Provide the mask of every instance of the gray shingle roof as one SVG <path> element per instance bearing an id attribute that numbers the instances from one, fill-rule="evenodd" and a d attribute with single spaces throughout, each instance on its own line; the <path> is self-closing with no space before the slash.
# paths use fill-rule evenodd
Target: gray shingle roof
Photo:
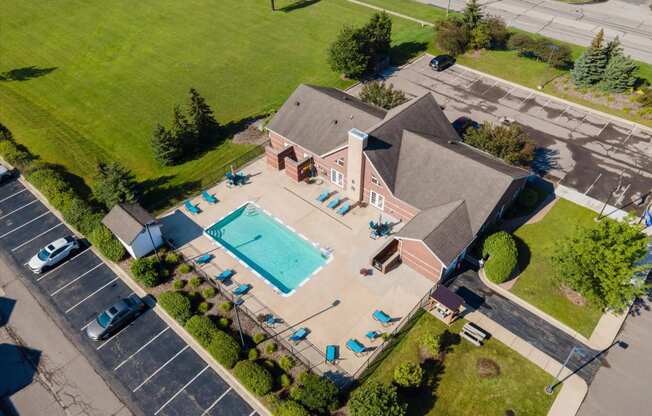
<path id="1" fill-rule="evenodd" d="M 348 131 L 354 127 L 365 131 L 385 117 L 385 111 L 365 103 L 357 98 L 337 89 L 304 85 L 300 85 L 292 94 L 278 111 L 268 125 L 268 129 L 317 154 L 321 155 L 346 144 L 348 139 Z"/>
<path id="2" fill-rule="evenodd" d="M 147 211 L 138 204 L 127 204 L 121 203 L 114 206 L 107 215 L 103 218 L 102 223 L 106 226 L 119 238 L 127 244 L 131 244 L 143 230 L 145 225 L 150 225 L 156 223 L 155 218 Z"/>

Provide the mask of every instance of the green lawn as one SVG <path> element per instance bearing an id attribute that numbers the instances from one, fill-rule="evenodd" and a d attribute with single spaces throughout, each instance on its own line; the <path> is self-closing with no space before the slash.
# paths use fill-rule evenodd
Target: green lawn
<path id="1" fill-rule="evenodd" d="M 550 259 L 558 242 L 575 231 L 577 226 L 589 226 L 593 224 L 596 213 L 564 199 L 560 199 L 540 222 L 522 226 L 514 233 L 519 247 L 519 261 L 524 269 L 511 291 L 518 296 L 589 338 L 602 314 L 600 310 L 589 305 L 583 306 L 578 306 L 570 302 L 560 291 L 558 285 L 553 278 L 553 271 Z"/>
<path id="2" fill-rule="evenodd" d="M 446 11 L 440 8 L 411 0 L 359 0 L 365 3 L 380 7 L 387 10 L 396 12 L 401 14 L 419 19 L 424 21 L 433 22 L 446 16 Z"/>
<path id="3" fill-rule="evenodd" d="M 206 97 L 221 124 L 233 123 L 277 109 L 300 82 L 339 87 L 348 86 L 327 66 L 326 49 L 344 24 L 362 25 L 374 11 L 343 0 L 329 0 L 272 13 L 268 2 L 251 0 L 187 1 L 168 0 L 112 1 L 101 5 L 83 0 L 40 1 L 24 0 L 3 6 L 0 72 L 32 67 L 36 69 L 23 71 L 27 80 L 0 82 L 0 121 L 12 130 L 16 140 L 47 161 L 60 164 L 88 181 L 97 159 L 115 159 L 127 165 L 153 192 L 146 202 L 154 206 L 206 185 L 217 176 L 215 169 L 250 149 L 227 142 L 193 160 L 176 167 L 160 168 L 153 159 L 149 146 L 151 131 L 157 122 L 169 124 L 174 104 L 185 102 L 189 87 L 195 87 Z M 431 37 L 431 30 L 402 19 L 394 19 L 394 58 L 405 59 L 425 49 Z M 288 0 L 276 2 L 280 8 L 293 4 Z"/>
<path id="4" fill-rule="evenodd" d="M 540 416 L 546 415 L 555 397 L 544 394 L 544 387 L 551 381 L 552 377 L 520 355 L 495 339 L 491 339 L 479 348 L 472 345 L 468 341 L 458 339 L 459 343 L 452 346 L 441 366 L 433 360 L 424 361 L 423 366 L 426 370 L 426 382 L 424 387 L 410 393 L 403 391 L 400 396 L 408 402 L 408 416 L 465 416 L 469 415 L 504 416 L 507 409 L 515 410 L 517 415 Z M 414 325 L 392 350 L 375 368 L 366 378 L 365 382 L 373 380 L 391 383 L 394 368 L 400 363 L 408 361 L 420 362 L 419 340 L 423 334 L 433 332 L 438 334 L 443 332 L 448 328 L 429 313 L 423 313 Z M 500 368 L 500 375 L 494 378 L 479 378 L 476 366 L 478 358 L 487 358 L 496 362 Z M 464 322 L 458 320 L 449 331 L 458 333 Z"/>

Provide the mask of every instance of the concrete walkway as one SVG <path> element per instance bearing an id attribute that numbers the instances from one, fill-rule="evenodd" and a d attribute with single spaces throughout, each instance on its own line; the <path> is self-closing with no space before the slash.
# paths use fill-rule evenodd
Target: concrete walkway
<path id="1" fill-rule="evenodd" d="M 637 3 L 614 0 L 593 4 L 569 4 L 554 0 L 481 0 L 487 14 L 501 16 L 509 26 L 527 31 L 541 34 L 559 40 L 584 46 L 588 46 L 597 32 L 603 28 L 608 39 L 618 36 L 621 40 L 626 54 L 644 62 L 652 63 L 652 12 L 646 2 Z M 449 0 L 418 0 L 418 1 L 446 9 Z M 464 8 L 466 0 L 451 0 L 451 9 L 458 11 Z"/>

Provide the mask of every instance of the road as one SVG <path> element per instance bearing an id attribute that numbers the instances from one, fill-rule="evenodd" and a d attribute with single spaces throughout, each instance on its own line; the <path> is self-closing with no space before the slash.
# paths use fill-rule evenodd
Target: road
<path id="1" fill-rule="evenodd" d="M 556 39 L 584 46 L 588 46 L 594 36 L 601 28 L 605 30 L 605 34 L 608 39 L 618 36 L 623 44 L 625 52 L 634 58 L 652 64 L 652 14 L 647 1 L 627 0 L 613 0 L 592 4 L 569 4 L 554 0 L 482 0 L 486 13 L 502 17 L 509 26 L 540 34 Z M 449 0 L 417 0 L 446 9 Z M 466 0 L 451 0 L 451 10 L 463 10 Z"/>
<path id="2" fill-rule="evenodd" d="M 82 333 L 100 312 L 133 292 L 127 284 L 85 244 L 80 251 L 71 258 L 43 274 L 35 275 L 24 266 L 31 256 L 47 243 L 73 233 L 19 181 L 14 180 L 0 185 L 0 255 L 13 265 L 19 280 L 33 295 L 89 363 L 92 367 L 83 370 L 80 380 L 86 386 L 85 375 L 96 371 L 135 415 L 197 415 L 258 416 L 239 385 L 230 384 L 154 311 L 148 310 L 131 324 L 105 341 L 93 342 Z M 87 401 L 91 407 L 103 399 L 101 392 L 94 392 Z M 29 317 L 28 313 L 16 308 L 15 319 Z"/>

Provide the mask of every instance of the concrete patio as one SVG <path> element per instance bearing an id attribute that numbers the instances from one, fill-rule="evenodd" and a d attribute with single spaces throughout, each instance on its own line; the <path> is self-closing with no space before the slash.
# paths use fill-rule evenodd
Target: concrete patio
<path id="1" fill-rule="evenodd" d="M 378 219 L 380 211 L 370 206 L 353 208 L 343 217 L 314 199 L 326 188 L 334 191 L 338 188 L 324 179 L 322 184 L 295 183 L 282 172 L 276 172 L 266 166 L 265 159 L 261 158 L 242 170 L 249 178 L 249 182 L 242 186 L 229 189 L 224 181 L 208 191 L 219 199 L 218 204 L 210 205 L 199 196 L 191 201 L 201 209 L 201 214 L 193 215 L 181 207 L 163 214 L 160 219 L 164 226 L 164 234 L 189 259 L 210 251 L 214 256 L 213 260 L 201 269 L 212 277 L 228 267 L 236 271 L 231 289 L 238 284 L 249 283 L 252 287 L 243 305 L 255 314 L 272 313 L 287 324 L 280 326 L 281 336 L 287 339 L 296 327 L 309 328 L 308 342 L 301 342 L 297 348 L 319 373 L 341 373 L 345 377 L 352 375 L 362 366 L 372 352 L 382 341 L 369 342 L 364 335 L 371 330 L 391 332 L 401 319 L 409 313 L 435 284 L 403 264 L 385 276 L 374 270 L 373 276 L 363 277 L 359 272 L 362 267 L 369 268 L 370 257 L 385 243 L 385 239 L 372 240 L 369 236 L 368 221 Z M 203 230 L 247 201 L 253 201 L 307 238 L 332 252 L 333 258 L 326 266 L 288 297 L 283 297 L 203 234 Z M 339 345 L 339 368 L 324 364 L 323 353 L 327 344 Z M 345 344 L 349 338 L 356 338 L 368 348 L 365 355 L 358 357 L 346 349 Z M 393 318 L 394 324 L 386 329 L 374 321 L 371 315 L 376 308 L 382 310 Z M 395 233 L 403 224 L 394 226 Z M 383 219 L 392 220 L 384 215 Z M 331 306 L 337 300 L 337 306 Z"/>

